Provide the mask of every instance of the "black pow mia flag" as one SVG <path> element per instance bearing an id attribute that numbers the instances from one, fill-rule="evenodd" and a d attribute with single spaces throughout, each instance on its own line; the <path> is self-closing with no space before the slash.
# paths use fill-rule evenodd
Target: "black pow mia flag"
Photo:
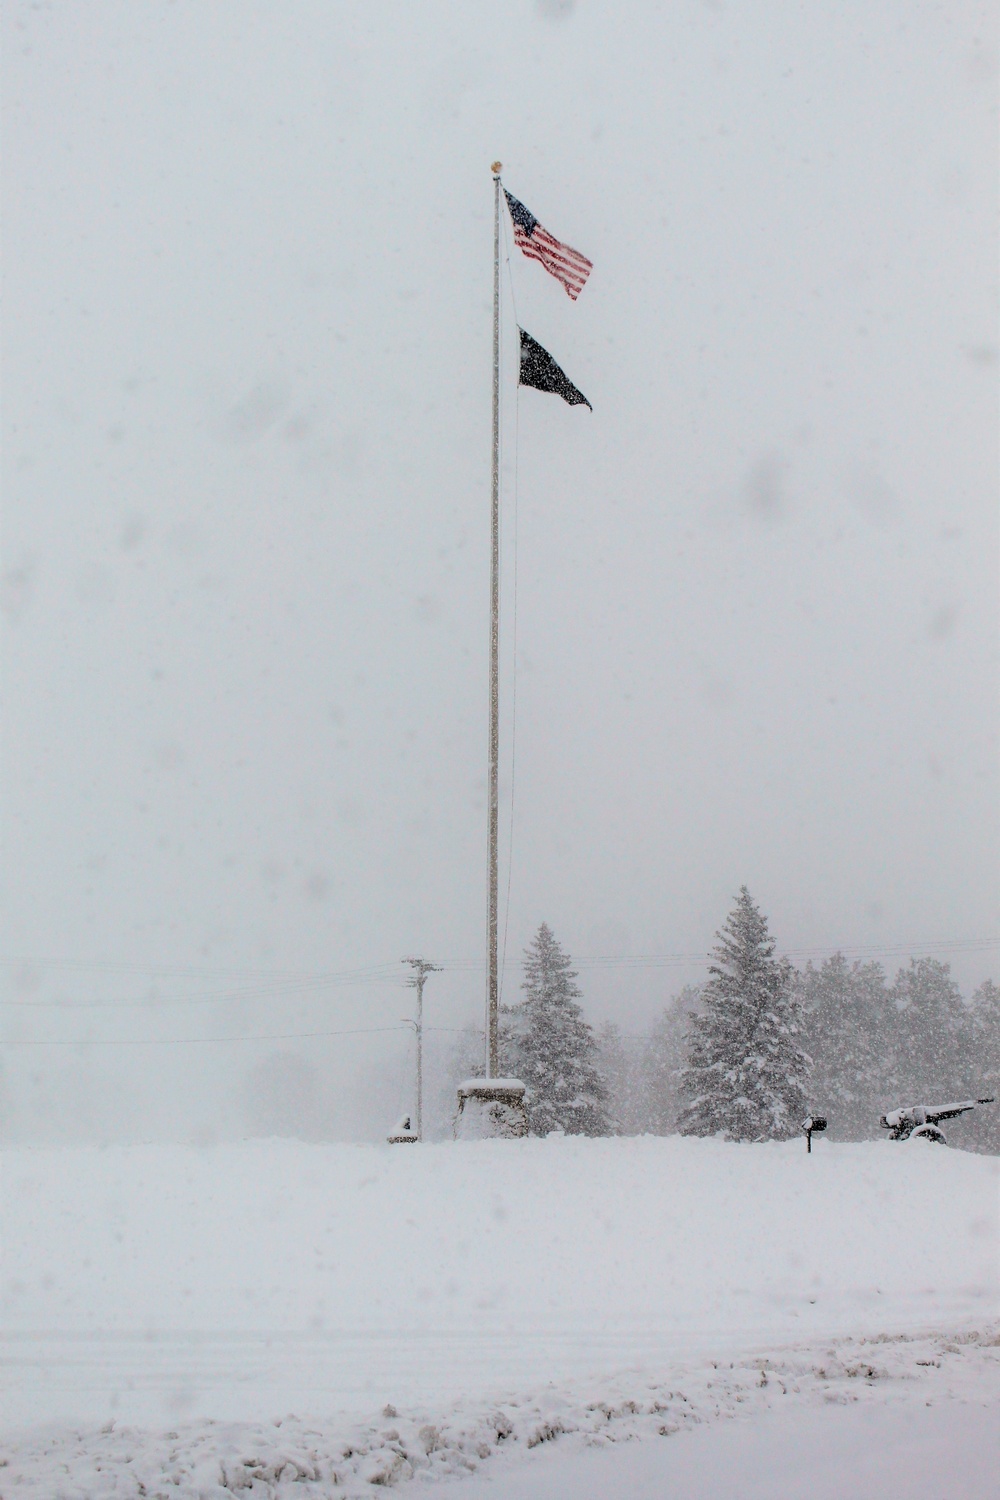
<path id="1" fill-rule="evenodd" d="M 523 329 L 519 329 L 520 339 L 520 365 L 519 384 L 559 395 L 571 406 L 584 404 L 592 411 L 591 403 L 569 380 L 565 373 L 548 352 Z"/>

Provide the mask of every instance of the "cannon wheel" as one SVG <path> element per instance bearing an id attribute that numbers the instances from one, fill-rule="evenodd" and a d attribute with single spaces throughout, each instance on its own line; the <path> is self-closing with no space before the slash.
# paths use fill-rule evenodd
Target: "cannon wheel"
<path id="1" fill-rule="evenodd" d="M 919 1139 L 943 1145 L 947 1144 L 946 1137 L 939 1127 L 933 1124 L 927 1123 L 914 1128 L 909 1139 Z"/>

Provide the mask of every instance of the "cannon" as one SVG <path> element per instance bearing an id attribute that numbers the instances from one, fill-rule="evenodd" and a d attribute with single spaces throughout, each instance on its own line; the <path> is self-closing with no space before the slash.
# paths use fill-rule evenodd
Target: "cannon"
<path id="1" fill-rule="evenodd" d="M 889 1130 L 891 1140 L 921 1139 L 936 1143 L 947 1144 L 946 1137 L 939 1127 L 941 1121 L 965 1114 L 978 1106 L 995 1102 L 994 1096 L 989 1096 L 935 1106 L 919 1105 L 904 1106 L 887 1112 L 880 1119 L 881 1128 Z"/>

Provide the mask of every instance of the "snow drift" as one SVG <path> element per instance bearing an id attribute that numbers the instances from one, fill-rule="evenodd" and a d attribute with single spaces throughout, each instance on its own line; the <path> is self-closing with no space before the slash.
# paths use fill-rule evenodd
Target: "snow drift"
<path id="1" fill-rule="evenodd" d="M 548 1139 L 393 1147 L 260 1142 L 210 1148 L 18 1149 L 4 1154 L 3 1340 L 9 1420 L 169 1420 L 200 1414 L 231 1420 L 433 1403 L 633 1368 L 654 1369 L 679 1356 L 711 1356 L 835 1335 L 965 1326 L 994 1312 L 997 1292 L 997 1160 L 918 1144 L 815 1145 L 810 1157 L 801 1141 L 757 1147 L 676 1138 Z"/>

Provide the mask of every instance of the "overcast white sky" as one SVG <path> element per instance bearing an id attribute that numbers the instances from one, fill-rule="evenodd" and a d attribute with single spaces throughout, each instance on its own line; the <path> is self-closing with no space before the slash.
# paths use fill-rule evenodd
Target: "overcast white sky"
<path id="1" fill-rule="evenodd" d="M 875 0 L 826 7 L 793 3 L 341 3 L 331 0 L 5 5 L 4 944 L 8 1037 L 30 1040 L 273 1034 L 396 1022 L 407 997 L 384 984 L 296 990 L 269 977 L 388 965 L 415 951 L 457 967 L 433 983 L 441 1025 L 479 1015 L 484 948 L 492 160 L 542 223 L 595 262 L 579 303 L 515 251 L 505 281 L 505 828 L 510 817 L 514 512 L 517 532 L 517 723 L 507 956 L 518 954 L 543 918 L 574 955 L 704 954 L 744 881 L 768 914 L 782 951 L 896 949 L 950 956 L 966 991 L 997 969 L 997 950 L 930 947 L 997 937 L 997 23 L 992 5 Z M 9 1072 L 110 1078 L 241 1076 L 263 1052 L 204 1048 L 8 1048 Z M 702 960 L 672 966 L 585 968 L 589 1011 L 637 1030 Z M 594 414 L 511 384 L 516 313 L 594 403 Z M 398 1036 L 337 1044 L 348 1071 Z M 262 989 L 255 1001 L 188 1003 L 233 987 Z M 186 1003 L 95 1009 L 89 1001 L 157 998 Z"/>

